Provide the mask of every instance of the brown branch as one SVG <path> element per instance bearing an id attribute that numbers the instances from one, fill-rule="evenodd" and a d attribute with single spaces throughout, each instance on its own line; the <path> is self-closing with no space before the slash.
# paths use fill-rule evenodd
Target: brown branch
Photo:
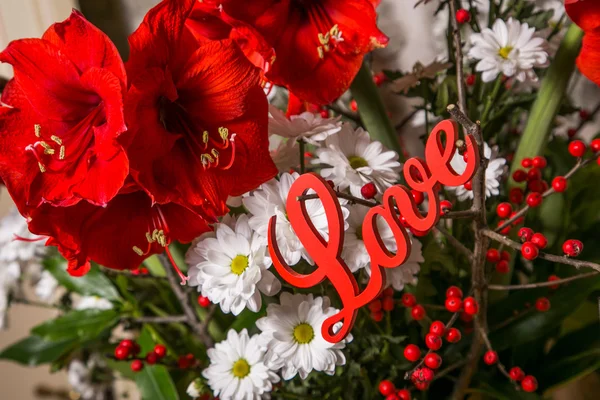
<path id="1" fill-rule="evenodd" d="M 499 359 L 496 363 L 497 367 L 500 371 L 514 386 L 516 391 L 521 390 L 516 381 L 512 380 L 505 366 L 501 363 Z M 493 351 L 491 343 L 485 331 L 476 326 L 476 328 L 485 345 L 489 351 Z"/>
<path id="2" fill-rule="evenodd" d="M 352 203 L 359 204 L 368 207 L 374 207 L 380 204 L 379 203 L 363 199 L 341 192 L 336 191 L 336 196 L 340 198 L 346 199 Z M 298 196 L 297 199 L 299 201 L 314 199 L 319 199 L 318 194 L 309 194 L 307 195 Z"/>
<path id="3" fill-rule="evenodd" d="M 491 328 L 490 327 L 490 332 L 494 332 L 504 327 L 509 325 L 513 322 L 534 311 L 534 308 L 527 308 L 519 312 L 517 312 L 512 316 L 501 322 Z"/>
<path id="4" fill-rule="evenodd" d="M 463 113 L 467 113 L 466 106 L 466 88 L 463 69 L 463 62 L 462 43 L 460 29 L 458 22 L 455 17 L 456 13 L 456 5 L 454 1 L 449 1 L 450 13 L 450 18 L 452 26 L 455 51 L 455 58 L 457 79 L 458 97 L 458 104 L 460 109 Z"/>
<path id="5" fill-rule="evenodd" d="M 420 110 L 418 108 L 410 113 L 399 123 L 395 126 L 396 131 L 398 131 L 404 127 Z"/>
<path id="6" fill-rule="evenodd" d="M 434 380 L 440 379 L 441 378 L 456 369 L 461 367 L 465 365 L 467 361 L 465 360 L 461 360 L 457 362 L 456 362 L 436 373 L 433 379 Z"/>
<path id="7" fill-rule="evenodd" d="M 186 290 L 181 285 L 178 277 L 174 272 L 169 260 L 165 253 L 161 253 L 158 257 L 166 273 L 170 286 L 181 305 L 187 320 L 187 323 L 198 336 L 205 346 L 208 348 L 213 346 L 214 342 L 208 333 L 207 328 L 208 322 L 210 319 L 208 314 L 203 323 L 201 322 L 191 303 L 190 298 Z"/>
<path id="8" fill-rule="evenodd" d="M 551 281 L 536 283 L 513 285 L 488 285 L 488 290 L 509 290 L 532 289 L 546 287 L 564 284 L 576 280 L 588 278 L 594 276 L 598 274 L 598 272 L 590 272 L 588 273 L 580 274 L 567 278 L 559 280 Z"/>
<path id="9" fill-rule="evenodd" d="M 449 243 L 453 246 L 470 260 L 473 258 L 473 253 L 457 239 L 449 232 L 444 228 L 439 225 L 433 229 L 445 236 Z"/>
<path id="10" fill-rule="evenodd" d="M 177 315 L 175 316 L 166 316 L 162 317 L 158 316 L 154 316 L 132 317 L 134 318 L 125 317 L 122 319 L 127 320 L 136 323 L 142 323 L 163 324 L 176 323 L 187 322 L 188 318 L 186 315 Z"/>
<path id="11" fill-rule="evenodd" d="M 582 268 L 591 268 L 600 273 L 600 264 L 585 261 L 581 261 L 564 256 L 561 256 L 540 252 L 538 258 L 553 262 L 576 267 L 577 269 Z M 483 229 L 482 233 L 493 240 L 520 251 L 522 246 L 522 245 L 498 233 L 488 229 Z"/>
<path id="12" fill-rule="evenodd" d="M 336 105 L 332 104 L 331 104 L 327 106 L 327 108 L 344 117 L 362 126 L 363 124 L 358 114 L 355 114 L 344 110 Z"/>

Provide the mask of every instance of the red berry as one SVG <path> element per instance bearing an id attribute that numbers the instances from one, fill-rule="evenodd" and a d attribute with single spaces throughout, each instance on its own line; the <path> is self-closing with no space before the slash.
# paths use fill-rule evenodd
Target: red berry
<path id="1" fill-rule="evenodd" d="M 522 242 L 530 241 L 534 233 L 534 232 L 531 228 L 525 227 L 519 229 L 518 234 Z"/>
<path id="2" fill-rule="evenodd" d="M 577 129 L 573 128 L 569 128 L 571 129 L 568 129 L 567 134 L 569 138 L 570 138 L 574 137 L 577 133 Z"/>
<path id="3" fill-rule="evenodd" d="M 469 22 L 471 18 L 471 16 L 468 10 L 462 8 L 456 11 L 456 19 L 459 24 L 464 24 Z"/>
<path id="4" fill-rule="evenodd" d="M 211 302 L 207 297 L 200 295 L 197 300 L 199 305 L 204 308 L 206 308 L 210 306 Z"/>
<path id="5" fill-rule="evenodd" d="M 381 310 L 382 308 L 382 301 L 378 299 L 374 299 L 368 306 L 369 310 L 373 313 L 373 312 L 377 312 Z"/>
<path id="6" fill-rule="evenodd" d="M 329 111 L 325 109 L 324 109 L 320 111 L 320 116 L 323 118 L 329 118 Z"/>
<path id="7" fill-rule="evenodd" d="M 135 346 L 135 342 L 134 341 L 129 339 L 125 339 L 120 342 L 118 346 L 126 348 L 131 349 Z"/>
<path id="8" fill-rule="evenodd" d="M 399 400 L 399 397 L 394 393 L 391 394 L 385 397 L 385 400 Z"/>
<path id="9" fill-rule="evenodd" d="M 398 396 L 399 400 L 411 400 L 411 398 L 410 391 L 406 389 L 400 389 L 402 390 L 398 390 L 396 394 Z"/>
<path id="10" fill-rule="evenodd" d="M 598 139 L 593 139 L 590 145 L 591 150 L 595 153 L 599 152 L 600 150 L 600 138 L 596 138 Z"/>
<path id="11" fill-rule="evenodd" d="M 531 242 L 536 245 L 539 249 L 543 249 L 546 248 L 547 244 L 548 243 L 546 238 L 543 234 L 539 233 L 535 233 L 531 238 Z"/>
<path id="12" fill-rule="evenodd" d="M 523 370 L 519 367 L 514 367 L 510 369 L 509 374 L 511 379 L 518 382 L 519 381 L 520 381 L 524 378 L 525 374 Z"/>
<path id="13" fill-rule="evenodd" d="M 476 82 L 476 75 L 474 74 L 468 74 L 465 80 L 466 85 L 469 86 L 473 86 Z"/>
<path id="14" fill-rule="evenodd" d="M 463 295 L 463 293 L 461 289 L 456 286 L 452 286 L 448 288 L 446 292 L 446 297 L 457 297 L 460 299 L 462 299 Z"/>
<path id="15" fill-rule="evenodd" d="M 461 309 L 462 305 L 462 300 L 458 297 L 453 297 L 448 297 L 445 302 L 445 306 L 448 311 L 453 313 L 457 312 Z"/>
<path id="16" fill-rule="evenodd" d="M 453 205 L 450 201 L 446 200 L 442 200 L 440 203 L 440 213 L 443 215 L 452 210 Z"/>
<path id="17" fill-rule="evenodd" d="M 500 256 L 500 252 L 496 249 L 491 248 L 493 249 L 487 249 L 486 257 L 487 261 L 491 263 L 496 263 L 501 260 Z"/>
<path id="18" fill-rule="evenodd" d="M 128 358 L 130 353 L 130 348 L 128 348 L 120 345 L 116 347 L 114 351 L 114 355 L 117 360 L 124 360 Z"/>
<path id="19" fill-rule="evenodd" d="M 392 297 L 394 294 L 394 289 L 391 285 L 383 290 L 382 295 L 386 297 Z"/>
<path id="20" fill-rule="evenodd" d="M 473 315 L 477 314 L 478 310 L 478 304 L 476 300 L 472 297 L 468 297 L 464 299 L 463 304 L 465 313 L 472 315 Z"/>
<path id="21" fill-rule="evenodd" d="M 162 358 L 166 356 L 167 352 L 167 350 L 165 346 L 161 344 L 157 344 L 154 348 L 154 353 L 160 358 Z"/>
<path id="22" fill-rule="evenodd" d="M 379 391 L 383 396 L 387 396 L 394 393 L 395 391 L 395 386 L 391 381 L 387 380 L 382 380 L 379 385 Z"/>
<path id="23" fill-rule="evenodd" d="M 411 190 L 411 193 L 414 201 L 416 205 L 420 205 L 422 204 L 424 200 L 424 196 L 422 192 L 414 190 Z"/>
<path id="24" fill-rule="evenodd" d="M 501 260 L 508 261 L 510 261 L 511 257 L 510 253 L 508 251 L 504 250 L 501 253 Z"/>
<path id="25" fill-rule="evenodd" d="M 579 114 L 580 118 L 585 121 L 585 120 L 589 119 L 590 114 L 589 113 L 588 111 L 584 109 L 580 109 Z"/>
<path id="26" fill-rule="evenodd" d="M 541 169 L 546 167 L 547 166 L 547 162 L 544 156 L 537 156 L 533 158 L 532 163 L 534 167 L 539 168 Z"/>
<path id="27" fill-rule="evenodd" d="M 522 389 L 526 392 L 533 392 L 537 390 L 538 384 L 536 378 L 530 375 L 528 375 L 523 378 L 521 385 Z"/>
<path id="28" fill-rule="evenodd" d="M 402 296 L 401 300 L 402 304 L 406 307 L 413 307 L 417 304 L 416 302 L 416 298 L 413 294 L 409 293 L 404 293 Z"/>
<path id="29" fill-rule="evenodd" d="M 366 199 L 371 199 L 375 197 L 377 193 L 377 189 L 374 183 L 370 182 L 366 184 L 361 188 L 361 195 Z"/>
<path id="30" fill-rule="evenodd" d="M 568 148 L 569 152 L 573 157 L 577 157 L 579 158 L 583 156 L 585 152 L 586 148 L 585 144 L 580 140 L 575 140 L 571 142 L 570 141 Z"/>
<path id="31" fill-rule="evenodd" d="M 531 168 L 533 164 L 532 159 L 530 158 L 524 158 L 521 162 L 522 167 L 525 168 Z"/>
<path id="32" fill-rule="evenodd" d="M 386 311 L 392 311 L 394 308 L 394 299 L 391 297 L 385 297 L 383 300 L 383 310 Z"/>
<path id="33" fill-rule="evenodd" d="M 537 310 L 541 312 L 545 312 L 549 310 L 551 305 L 549 299 L 545 297 L 541 297 L 536 300 L 535 306 Z"/>
<path id="34" fill-rule="evenodd" d="M 380 311 L 372 312 L 371 315 L 372 319 L 376 322 L 381 322 L 383 319 L 383 313 L 380 309 Z"/>
<path id="35" fill-rule="evenodd" d="M 146 362 L 150 365 L 151 365 L 155 364 L 158 360 L 158 355 L 152 351 L 153 352 L 149 352 L 146 356 Z"/>
<path id="36" fill-rule="evenodd" d="M 560 176 L 558 176 L 554 178 L 552 182 L 552 186 L 555 191 L 560 193 L 565 191 L 567 187 L 567 181 L 564 177 Z"/>
<path id="37" fill-rule="evenodd" d="M 549 282 L 561 280 L 560 279 L 559 277 L 555 275 L 552 275 L 548 277 L 548 280 Z M 553 285 L 549 287 L 554 290 L 558 289 L 560 285 Z"/>
<path id="38" fill-rule="evenodd" d="M 524 196 L 523 190 L 520 188 L 511 188 L 509 192 L 509 201 L 515 204 L 520 204 L 523 202 Z"/>
<path id="39" fill-rule="evenodd" d="M 446 333 L 445 338 L 448 342 L 453 343 L 457 343 L 461 338 L 461 334 L 459 330 L 455 328 L 450 328 Z"/>
<path id="40" fill-rule="evenodd" d="M 357 112 L 358 110 L 358 105 L 356 101 L 357 100 L 352 100 L 350 103 L 350 108 L 353 112 Z"/>
<path id="41" fill-rule="evenodd" d="M 518 169 L 513 173 L 512 177 L 514 181 L 520 183 L 520 182 L 524 182 L 527 178 L 527 174 L 524 170 Z"/>
<path id="42" fill-rule="evenodd" d="M 512 207 L 510 203 L 505 202 L 499 204 L 496 209 L 497 215 L 501 218 L 508 218 L 512 212 Z"/>
<path id="43" fill-rule="evenodd" d="M 374 75 L 373 78 L 374 83 L 378 86 L 381 86 L 386 80 L 386 75 L 382 72 L 381 72 Z"/>
<path id="44" fill-rule="evenodd" d="M 580 240 L 569 239 L 563 243 L 562 249 L 565 254 L 566 255 L 570 257 L 576 257 L 580 254 L 583 249 L 583 244 Z"/>
<path id="45" fill-rule="evenodd" d="M 529 170 L 527 174 L 527 180 L 529 181 L 533 181 L 540 180 L 542 176 L 541 171 L 540 169 L 534 167 Z"/>
<path id="46" fill-rule="evenodd" d="M 436 369 L 440 367 L 442 363 L 442 358 L 436 353 L 433 353 L 433 352 L 426 355 L 424 360 L 424 364 L 428 367 L 435 370 Z"/>
<path id="47" fill-rule="evenodd" d="M 526 201 L 529 206 L 533 208 L 533 207 L 537 207 L 541 205 L 543 198 L 541 194 L 537 192 L 532 192 L 527 195 Z"/>
<path id="48" fill-rule="evenodd" d="M 413 319 L 418 321 L 421 320 L 426 316 L 426 312 L 422 305 L 415 305 L 411 310 L 411 315 Z"/>
<path id="49" fill-rule="evenodd" d="M 434 377 L 434 373 L 431 369 L 427 368 L 420 368 L 415 370 L 411 376 L 411 380 L 418 390 L 425 390 Z"/>
<path id="50" fill-rule="evenodd" d="M 465 189 L 466 190 L 471 191 L 472 189 L 472 183 L 473 182 L 469 181 L 467 182 L 463 185 Z"/>
<path id="51" fill-rule="evenodd" d="M 438 336 L 441 337 L 444 335 L 445 329 L 445 324 L 441 321 L 434 321 L 430 326 L 429 331 L 430 333 Z"/>
<path id="52" fill-rule="evenodd" d="M 523 223 L 524 219 L 524 217 L 520 217 L 518 218 L 512 222 L 512 225 L 515 226 L 520 224 Z M 517 216 L 517 212 L 512 212 L 510 216 L 511 219 Z"/>
<path id="53" fill-rule="evenodd" d="M 420 359 L 421 355 L 421 351 L 418 346 L 417 346 L 413 344 L 410 344 L 405 347 L 404 352 L 404 356 L 408 361 L 415 362 Z"/>
<path id="54" fill-rule="evenodd" d="M 430 333 L 428 333 L 425 337 L 425 343 L 428 348 L 435 351 L 440 349 L 442 345 L 442 341 L 440 337 L 440 336 Z"/>
<path id="55" fill-rule="evenodd" d="M 495 268 L 498 273 L 505 274 L 509 272 L 510 270 L 510 266 L 507 260 L 500 260 L 495 266 Z"/>
<path id="56" fill-rule="evenodd" d="M 140 360 L 133 360 L 130 366 L 131 370 L 135 372 L 138 372 L 142 370 L 144 366 L 143 362 Z"/>
<path id="57" fill-rule="evenodd" d="M 509 225 L 505 227 L 499 232 L 503 235 L 507 235 L 510 233 L 511 227 L 510 225 Z M 503 226 L 505 222 L 508 222 L 505 220 L 500 220 L 497 225 L 497 227 Z"/>
<path id="58" fill-rule="evenodd" d="M 473 322 L 474 316 L 465 312 L 461 312 L 459 316 L 459 319 L 464 322 L 467 323 Z"/>
<path id="59" fill-rule="evenodd" d="M 495 364 L 498 360 L 498 356 L 496 352 L 491 350 L 488 350 L 484 355 L 484 361 L 487 365 L 491 365 Z"/>
<path id="60" fill-rule="evenodd" d="M 134 343 L 131 349 L 131 353 L 136 356 L 140 353 L 141 349 L 141 348 L 138 344 L 134 342 Z"/>
<path id="61" fill-rule="evenodd" d="M 531 261 L 537 258 L 539 254 L 539 250 L 537 246 L 528 240 L 527 242 L 523 243 L 522 247 L 521 248 L 521 252 L 524 258 Z"/>

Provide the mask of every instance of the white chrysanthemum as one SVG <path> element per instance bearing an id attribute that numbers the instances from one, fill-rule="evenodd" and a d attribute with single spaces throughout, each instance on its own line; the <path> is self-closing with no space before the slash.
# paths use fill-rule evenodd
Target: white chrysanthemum
<path id="1" fill-rule="evenodd" d="M 521 24 L 518 20 L 511 18 L 506 22 L 497 18 L 492 28 L 484 28 L 481 33 L 472 35 L 471 39 L 473 46 L 468 53 L 470 58 L 480 60 L 476 66 L 476 70 L 482 73 L 482 81 L 491 82 L 501 73 L 508 77 L 513 77 L 522 82 L 529 78 L 534 80 L 538 79 L 532 69 L 545 66 L 548 60 L 548 54 L 545 48 L 547 43 L 545 39 L 535 36 L 535 28 L 531 28 L 525 23 Z"/>
<path id="2" fill-rule="evenodd" d="M 352 272 L 356 272 L 360 269 L 369 266 L 370 262 L 370 257 L 365 246 L 362 235 L 362 227 L 364 219 L 369 209 L 368 207 L 359 205 L 348 206 L 350 213 L 348 220 L 349 226 L 345 233 L 342 255 L 343 259 Z M 391 251 L 396 251 L 396 243 L 392 231 L 385 221 L 381 218 L 377 218 L 377 227 L 384 244 Z"/>
<path id="3" fill-rule="evenodd" d="M 35 293 L 38 298 L 44 301 L 51 301 L 59 285 L 58 282 L 50 272 L 44 269 L 41 274 L 40 278 L 36 284 L 35 289 Z"/>
<path id="4" fill-rule="evenodd" d="M 580 117 L 579 112 L 575 112 L 565 115 L 556 115 L 555 120 L 556 126 L 553 131 L 555 137 L 569 138 L 569 131 L 577 129 L 580 123 Z"/>
<path id="5" fill-rule="evenodd" d="M 361 197 L 361 187 L 370 182 L 374 183 L 380 193 L 398 181 L 401 165 L 398 161 L 398 154 L 383 147 L 379 141 L 371 141 L 368 133 L 360 128 L 355 131 L 350 124 L 345 124 L 340 132 L 327 138 L 324 142 L 325 146 L 316 150 L 315 158 L 312 164 L 324 164 L 332 167 L 322 169 L 321 174 L 324 178 L 332 180 L 336 186 L 342 190 L 349 188 L 353 196 Z"/>
<path id="6" fill-rule="evenodd" d="M 268 349 L 265 355 L 265 363 L 273 369 L 282 368 L 282 377 L 286 380 L 292 379 L 297 373 L 304 380 L 312 370 L 325 372 L 330 375 L 334 374 L 336 366 L 346 364 L 346 359 L 342 351 L 352 339 L 351 335 L 338 343 L 333 344 L 325 340 L 321 333 L 322 324 L 327 318 L 335 314 L 339 311 L 330 306 L 329 297 L 317 297 L 313 299 L 313 295 L 282 293 L 280 297 L 280 304 L 270 304 L 267 309 L 267 315 L 256 322 L 256 326 L 261 330 L 260 344 Z"/>
<path id="7" fill-rule="evenodd" d="M 280 173 L 284 172 L 288 172 L 293 168 L 298 168 L 300 163 L 299 145 L 295 139 L 286 139 L 277 135 L 269 135 L 269 147 L 270 155 L 277 168 Z"/>
<path id="8" fill-rule="evenodd" d="M 321 142 L 331 135 L 340 131 L 341 127 L 340 117 L 332 118 L 322 118 L 320 114 L 315 114 L 308 112 L 292 116 L 288 119 L 285 114 L 275 106 L 269 105 L 269 135 L 276 135 L 294 140 L 302 138 L 306 143 L 317 144 Z"/>
<path id="9" fill-rule="evenodd" d="M 106 397 L 106 391 L 109 387 L 109 383 L 103 382 L 97 382 L 94 377 L 95 369 L 101 368 L 105 368 L 105 364 L 98 355 L 93 355 L 87 363 L 87 364 L 75 358 L 69 365 L 67 378 L 74 391 L 80 395 L 80 399 L 85 400 L 104 400 Z"/>
<path id="10" fill-rule="evenodd" d="M 250 196 L 243 199 L 243 204 L 250 213 L 249 224 L 265 241 L 268 235 L 268 225 L 271 217 L 275 215 L 277 219 L 276 229 L 277 241 L 284 259 L 290 266 L 298 263 L 302 257 L 312 264 L 313 262 L 309 255 L 293 230 L 287 217 L 286 204 L 288 193 L 294 181 L 300 176 L 296 173 L 291 174 L 283 173 L 278 181 L 274 179 L 262 185 L 260 189 L 253 192 Z M 316 230 L 327 240 L 328 236 L 328 224 L 324 208 L 320 200 L 315 199 L 305 201 L 306 210 Z M 345 221 L 349 213 L 346 208 L 342 207 L 343 216 Z"/>
<path id="11" fill-rule="evenodd" d="M 271 260 L 268 256 L 265 241 L 249 227 L 247 215 L 241 215 L 237 220 L 233 219 L 228 223 L 220 223 L 215 225 L 214 237 L 205 237 L 189 249 L 186 260 L 190 268 L 188 272 L 189 279 L 188 284 L 192 286 L 197 286 L 202 295 L 209 298 L 214 304 L 219 304 L 223 312 L 238 315 L 245 307 L 254 312 L 258 312 L 262 305 L 261 292 L 268 296 L 273 296 L 281 290 L 281 283 L 268 269 L 271 265 Z"/>
<path id="12" fill-rule="evenodd" d="M 487 160 L 489 160 L 485 175 L 486 197 L 495 196 L 499 194 L 500 179 L 504 171 L 504 166 L 507 161 L 503 158 L 496 158 L 488 144 L 484 142 L 484 155 Z M 466 163 L 463 157 L 457 151 L 451 160 L 450 164 L 456 173 L 461 174 L 466 170 Z M 459 186 L 455 187 L 447 187 L 447 189 L 455 192 L 459 200 L 462 201 L 473 198 L 473 190 L 466 190 L 464 186 Z"/>
<path id="13" fill-rule="evenodd" d="M 399 291 L 403 290 L 405 284 L 416 284 L 417 279 L 416 275 L 420 270 L 420 263 L 425 262 L 422 253 L 422 243 L 410 234 L 409 235 L 411 242 L 411 252 L 405 263 L 398 267 L 394 268 L 384 268 L 386 276 L 386 286 L 392 286 L 395 290 Z M 390 251 L 394 252 L 397 248 L 396 242 L 392 239 L 386 246 Z M 371 272 L 371 267 L 369 263 L 365 269 L 370 277 Z"/>
<path id="14" fill-rule="evenodd" d="M 243 329 L 239 334 L 233 330 L 229 330 L 226 340 L 216 344 L 214 348 L 208 350 L 207 354 L 210 360 L 210 365 L 202 373 L 216 396 L 223 400 L 257 400 L 270 398 L 269 393 L 273 387 L 273 383 L 279 382 L 280 378 L 264 364 L 264 358 L 265 350 L 259 344 L 259 334 L 249 338 L 247 330 Z"/>
<path id="15" fill-rule="evenodd" d="M 93 309 L 104 310 L 108 310 L 113 308 L 113 304 L 108 300 L 101 297 L 95 296 L 82 296 L 77 303 L 74 309 L 78 310 Z"/>

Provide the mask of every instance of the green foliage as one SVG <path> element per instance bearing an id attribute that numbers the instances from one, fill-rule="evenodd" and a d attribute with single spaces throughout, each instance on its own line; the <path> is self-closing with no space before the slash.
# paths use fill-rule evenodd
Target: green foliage
<path id="1" fill-rule="evenodd" d="M 115 310 L 111 310 L 88 309 L 84 310 L 71 311 L 55 319 L 47 321 L 33 328 L 32 333 L 41 337 L 47 340 L 55 341 L 68 340 L 81 343 L 96 339 L 102 335 L 107 335 L 119 320 L 119 313 Z"/>
<path id="2" fill-rule="evenodd" d="M 31 367 L 54 362 L 62 356 L 72 350 L 76 345 L 75 341 L 67 338 L 60 340 L 49 340 L 36 335 L 31 335 L 11 345 L 0 352 L 0 359 L 13 361 Z"/>
<path id="3" fill-rule="evenodd" d="M 143 370 L 135 375 L 135 380 L 137 385 L 140 390 L 143 400 L 177 400 L 180 398 L 174 383 L 166 367 L 159 365 L 146 365 Z M 155 344 L 151 334 L 147 329 L 143 329 L 139 337 L 138 342 L 142 349 L 142 354 L 144 354 L 152 349 Z"/>
<path id="4" fill-rule="evenodd" d="M 64 262 L 57 258 L 49 258 L 44 261 L 44 268 L 51 273 L 58 282 L 68 290 L 86 296 L 96 296 L 104 298 L 111 301 L 119 301 L 120 297 L 119 293 L 111 282 L 100 270 L 97 266 L 93 266 L 87 274 L 81 277 L 74 277 L 67 273 Z"/>

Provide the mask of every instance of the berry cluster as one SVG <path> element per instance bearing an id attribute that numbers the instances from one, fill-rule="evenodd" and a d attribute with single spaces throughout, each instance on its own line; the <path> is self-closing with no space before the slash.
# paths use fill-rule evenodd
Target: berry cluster
<path id="1" fill-rule="evenodd" d="M 385 395 L 385 400 L 411 400 L 410 391 L 406 389 L 402 389 L 396 390 L 395 385 L 391 381 L 387 380 L 382 380 L 379 385 L 379 391 L 384 397 Z"/>
<path id="2" fill-rule="evenodd" d="M 394 301 L 393 297 L 394 291 L 392 287 L 388 287 L 383 291 L 378 298 L 369 303 L 368 307 L 371 313 L 371 317 L 377 322 L 380 322 L 383 318 L 383 311 L 392 311 L 394 308 Z"/>
<path id="3" fill-rule="evenodd" d="M 138 372 L 142 370 L 144 366 L 144 362 L 150 365 L 155 364 L 166 356 L 167 350 L 165 346 L 161 344 L 157 344 L 152 351 L 148 352 L 144 358 L 137 358 L 141 350 L 140 346 L 134 340 L 126 339 L 120 342 L 114 351 L 115 359 L 123 361 L 132 358 L 131 367 L 131 371 Z"/>
<path id="4" fill-rule="evenodd" d="M 509 261 L 510 263 L 510 253 L 505 250 L 500 251 L 497 249 L 492 248 L 487 251 L 486 256 L 487 261 L 495 265 L 495 268 L 498 273 L 505 274 L 509 272 L 510 268 Z"/>
<path id="5" fill-rule="evenodd" d="M 445 308 L 450 312 L 455 313 L 463 310 L 466 315 L 471 316 L 476 315 L 480 307 L 474 297 L 467 297 L 463 299 L 463 293 L 461 289 L 455 286 L 452 286 L 447 289 L 446 294 Z M 470 317 L 466 318 L 470 320 Z"/>
<path id="6" fill-rule="evenodd" d="M 521 386 L 524 391 L 529 392 L 533 392 L 537 390 L 538 384 L 536 378 L 530 375 L 526 376 L 522 369 L 519 367 L 514 367 L 510 369 L 508 374 L 511 380 L 517 382 L 521 382 Z M 490 366 L 498 363 L 498 355 L 496 351 L 490 349 L 484 354 L 483 359 L 484 363 Z M 506 370 L 503 370 L 505 374 Z"/>
<path id="7" fill-rule="evenodd" d="M 411 308 L 411 315 L 414 320 L 420 321 L 426 317 L 426 312 L 423 306 L 417 303 L 416 297 L 410 293 L 404 293 L 401 299 L 402 305 L 408 308 Z"/>
<path id="8" fill-rule="evenodd" d="M 541 233 L 535 233 L 532 229 L 527 227 L 519 228 L 518 235 L 520 239 L 523 244 L 521 248 L 521 253 L 525 259 L 530 260 L 530 261 L 536 259 L 539 255 L 540 250 L 542 250 L 546 248 L 548 242 L 546 237 Z"/>

